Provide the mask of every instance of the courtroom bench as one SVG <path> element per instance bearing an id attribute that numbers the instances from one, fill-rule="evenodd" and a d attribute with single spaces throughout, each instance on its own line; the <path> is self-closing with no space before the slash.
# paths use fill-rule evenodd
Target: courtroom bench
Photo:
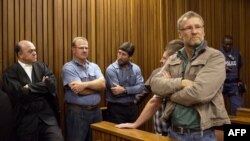
<path id="1" fill-rule="evenodd" d="M 91 124 L 92 133 L 93 141 L 174 141 L 174 139 L 173 139 L 152 133 L 136 129 L 122 129 L 116 128 L 114 123 L 108 122 L 106 121 L 102 121 L 97 123 Z"/>
<path id="2" fill-rule="evenodd" d="M 232 124 L 239 124 L 250 125 L 250 109 L 248 108 L 238 108 L 236 114 L 236 116 L 230 115 L 229 117 L 231 121 Z"/>
<path id="3" fill-rule="evenodd" d="M 250 118 L 250 109 L 248 108 L 238 108 L 236 114 L 237 116 L 248 117 Z"/>
<path id="4" fill-rule="evenodd" d="M 250 117 L 238 116 L 237 115 L 235 116 L 230 115 L 229 117 L 231 122 L 231 124 L 237 124 L 250 125 Z"/>

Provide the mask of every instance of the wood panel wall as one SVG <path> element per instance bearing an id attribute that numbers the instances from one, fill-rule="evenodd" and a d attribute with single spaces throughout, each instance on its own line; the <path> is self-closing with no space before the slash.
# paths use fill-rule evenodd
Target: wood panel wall
<path id="1" fill-rule="evenodd" d="M 211 47 L 218 48 L 221 46 L 221 40 L 225 34 L 229 34 L 233 36 L 234 40 L 234 45 L 241 51 L 244 62 L 242 73 L 242 78 L 247 84 L 250 90 L 250 82 L 248 74 L 250 67 L 248 64 L 249 57 L 250 35 L 250 1 L 248 0 L 153 0 L 0 0 L 0 75 L 9 66 L 16 61 L 14 54 L 14 45 L 21 39 L 31 40 L 37 48 L 38 54 L 38 60 L 47 63 L 56 75 L 58 82 L 58 92 L 62 114 L 62 119 L 64 114 L 63 97 L 63 88 L 61 78 L 61 71 L 63 64 L 70 60 L 72 56 L 70 46 L 72 39 L 77 36 L 84 36 L 89 40 L 90 52 L 89 60 L 98 64 L 104 73 L 107 66 L 115 60 L 118 46 L 125 41 L 130 41 L 134 43 L 137 49 L 132 60 L 140 66 L 145 79 L 149 76 L 152 70 L 160 66 L 159 61 L 161 57 L 163 48 L 166 43 L 171 40 L 178 37 L 176 26 L 176 22 L 179 16 L 183 14 L 185 11 L 192 10 L 201 14 L 205 21 L 206 40 Z M 245 107 L 250 107 L 250 91 L 245 96 Z M 103 96 L 102 105 L 106 104 Z"/>

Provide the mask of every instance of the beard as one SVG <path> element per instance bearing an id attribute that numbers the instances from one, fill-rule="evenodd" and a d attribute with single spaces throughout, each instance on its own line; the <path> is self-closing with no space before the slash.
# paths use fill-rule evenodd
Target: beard
<path id="1" fill-rule="evenodd" d="M 191 38 L 189 43 L 188 44 L 189 47 L 194 48 L 198 47 L 202 42 L 202 39 L 200 38 L 195 37 L 197 38 Z"/>
<path id="2" fill-rule="evenodd" d="M 128 61 L 124 61 L 120 59 L 118 59 L 118 62 L 119 66 L 123 67 L 124 66 L 128 65 L 129 62 Z"/>

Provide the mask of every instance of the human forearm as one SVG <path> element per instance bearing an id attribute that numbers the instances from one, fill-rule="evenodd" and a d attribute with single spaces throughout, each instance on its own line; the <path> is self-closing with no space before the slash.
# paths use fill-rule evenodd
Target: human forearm
<path id="1" fill-rule="evenodd" d="M 160 107 L 162 99 L 154 97 L 152 98 L 148 101 L 148 102 L 140 115 L 135 122 L 131 123 L 124 123 L 116 125 L 116 127 L 121 128 L 137 128 L 150 119 L 156 112 Z"/>
<path id="2" fill-rule="evenodd" d="M 175 93 L 171 96 L 171 101 L 187 106 L 189 106 L 195 104 L 204 103 L 209 101 L 218 94 L 222 86 L 225 79 L 225 63 L 224 58 L 222 55 L 214 54 L 214 56 L 210 59 L 209 59 L 204 67 L 202 67 L 196 75 L 196 77 L 193 81 L 193 85 L 190 87 L 186 87 L 183 89 Z"/>
<path id="3" fill-rule="evenodd" d="M 153 116 L 160 107 L 161 103 L 161 100 L 157 98 L 154 98 L 154 97 L 150 99 L 144 108 L 140 115 L 134 123 L 136 127 L 137 128 L 143 124 L 151 118 L 153 117 Z"/>
<path id="4" fill-rule="evenodd" d="M 87 89 L 93 90 L 96 91 L 101 91 L 105 89 L 105 80 L 102 76 L 102 78 L 96 79 L 92 81 L 83 82 L 81 83 L 85 83 Z"/>
<path id="5" fill-rule="evenodd" d="M 97 91 L 90 89 L 86 88 L 88 89 L 85 89 L 78 93 L 80 95 L 89 95 L 95 93 L 97 93 Z"/>
<path id="6" fill-rule="evenodd" d="M 142 93 L 144 89 L 144 84 L 142 83 L 140 84 L 139 84 L 132 86 L 128 86 L 124 87 L 126 90 L 128 95 L 129 94 L 135 94 Z"/>
<path id="7" fill-rule="evenodd" d="M 155 76 L 154 76 L 151 80 L 150 84 L 152 92 L 163 97 L 168 96 L 169 96 L 173 93 L 181 89 L 182 88 L 181 81 L 182 78 L 172 78 L 168 79 L 161 77 L 163 76 L 157 75 Z"/>

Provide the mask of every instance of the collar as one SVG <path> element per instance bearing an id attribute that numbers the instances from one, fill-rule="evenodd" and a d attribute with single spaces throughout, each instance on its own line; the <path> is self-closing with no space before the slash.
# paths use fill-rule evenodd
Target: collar
<path id="1" fill-rule="evenodd" d="M 193 49 L 193 51 L 192 60 L 198 57 L 199 55 L 200 54 L 204 52 L 206 47 L 207 47 L 207 41 L 205 40 L 201 42 L 201 44 L 197 47 Z M 188 58 L 186 53 L 185 48 L 180 49 L 177 53 L 177 56 L 183 58 L 183 59 L 187 59 Z"/>
<path id="2" fill-rule="evenodd" d="M 88 68 L 90 63 L 86 58 L 85 63 L 84 65 L 83 63 L 83 65 L 78 62 L 75 58 L 73 58 L 73 62 L 78 66 L 81 66 L 85 68 Z"/>
<path id="3" fill-rule="evenodd" d="M 19 60 L 18 59 L 18 63 L 24 68 L 28 67 L 32 67 L 32 65 L 30 64 L 26 64 L 22 62 Z"/>

